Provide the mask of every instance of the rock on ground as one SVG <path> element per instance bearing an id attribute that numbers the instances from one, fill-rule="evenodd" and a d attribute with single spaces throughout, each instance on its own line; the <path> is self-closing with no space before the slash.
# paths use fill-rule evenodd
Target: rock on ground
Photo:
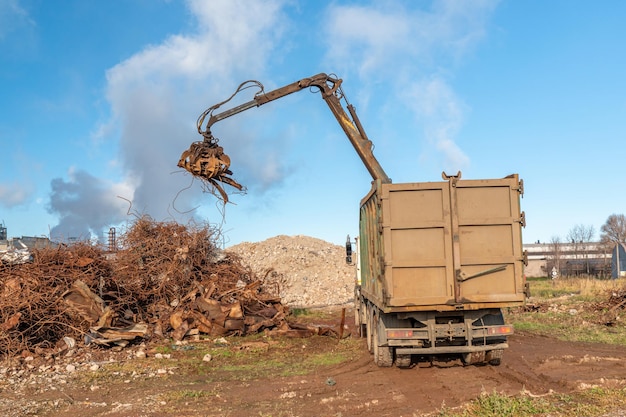
<path id="1" fill-rule="evenodd" d="M 244 242 L 225 249 L 239 255 L 243 264 L 250 267 L 270 289 L 275 285 L 274 293 L 281 297 L 282 304 L 297 308 L 307 308 L 353 304 L 356 273 L 356 266 L 345 264 L 345 247 L 333 244 L 320 239 L 301 235 L 293 236 L 280 235 L 261 242 Z"/>

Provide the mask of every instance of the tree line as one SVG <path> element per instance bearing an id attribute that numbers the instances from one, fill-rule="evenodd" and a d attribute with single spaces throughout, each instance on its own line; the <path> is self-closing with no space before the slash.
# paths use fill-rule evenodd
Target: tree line
<path id="1" fill-rule="evenodd" d="M 622 214 L 611 214 L 601 228 L 600 238 L 599 242 L 593 242 L 596 232 L 594 227 L 580 224 L 570 229 L 564 241 L 558 236 L 553 236 L 550 241 L 551 253 L 550 259 L 548 259 L 547 268 L 549 275 L 553 270 L 559 275 L 569 276 L 582 275 L 589 275 L 602 277 L 611 276 L 611 261 L 609 256 L 616 244 L 626 244 L 626 216 Z"/>

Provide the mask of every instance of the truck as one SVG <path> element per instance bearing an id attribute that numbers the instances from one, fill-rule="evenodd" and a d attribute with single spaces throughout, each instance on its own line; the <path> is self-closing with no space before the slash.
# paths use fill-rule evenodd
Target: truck
<path id="1" fill-rule="evenodd" d="M 252 80 L 241 83 L 231 97 L 208 108 L 198 117 L 197 128 L 204 141 L 193 143 L 181 156 L 178 166 L 207 182 L 227 202 L 229 196 L 220 183 L 242 190 L 243 186 L 231 178 L 230 160 L 210 130 L 216 122 L 305 89 L 320 93 L 372 178 L 371 189 L 360 202 L 359 235 L 356 240 L 355 324 L 377 366 L 407 368 L 421 361 L 444 360 L 461 360 L 463 364 L 482 364 L 499 365 L 514 328 L 505 322 L 505 309 L 523 306 L 529 293 L 524 274 L 527 257 L 522 245 L 522 229 L 525 225 L 525 215 L 519 204 L 525 188 L 517 173 L 500 179 L 461 180 L 461 171 L 451 175 L 442 172 L 442 181 L 406 183 L 393 183 L 373 154 L 373 144 L 366 134 L 353 106 L 348 102 L 338 77 L 322 73 L 267 92 L 259 81 Z M 241 92 L 252 87 L 258 88 L 252 100 L 223 111 L 216 112 Z M 348 236 L 346 259 L 351 260 L 352 244 Z"/>

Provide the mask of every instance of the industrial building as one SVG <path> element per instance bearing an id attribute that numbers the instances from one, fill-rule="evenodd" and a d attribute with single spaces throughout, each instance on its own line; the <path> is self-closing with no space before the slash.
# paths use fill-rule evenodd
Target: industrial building
<path id="1" fill-rule="evenodd" d="M 617 266 L 613 259 L 617 245 L 613 244 L 609 245 L 598 242 L 571 242 L 567 243 L 535 243 L 522 245 L 528 256 L 528 264 L 525 269 L 526 277 L 533 277 L 562 276 L 592 276 L 600 278 L 618 277 Z M 626 253 L 622 244 L 618 246 L 622 248 L 620 254 L 620 276 L 626 276 Z"/>

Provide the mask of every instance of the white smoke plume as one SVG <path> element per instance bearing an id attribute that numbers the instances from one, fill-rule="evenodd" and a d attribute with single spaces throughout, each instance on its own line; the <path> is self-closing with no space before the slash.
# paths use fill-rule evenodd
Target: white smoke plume
<path id="1" fill-rule="evenodd" d="M 210 104 L 205 97 L 223 97 L 233 93 L 223 89 L 235 87 L 243 76 L 262 73 L 272 46 L 280 36 L 281 1 L 188 1 L 188 6 L 198 24 L 193 33 L 170 36 L 160 44 L 148 47 L 107 71 L 107 99 L 111 107 L 112 119 L 97 131 L 119 131 L 119 161 L 126 183 L 135 187 L 123 197 L 132 197 L 131 211 L 137 215 L 149 215 L 155 219 L 187 221 L 193 217 L 194 199 L 198 198 L 199 192 L 185 192 L 193 182 L 192 178 L 176 166 L 181 153 L 194 141 L 201 140 L 195 128 L 196 116 Z M 121 201 L 122 209 L 114 185 L 106 183 L 85 172 L 75 172 L 69 182 L 58 178 L 53 180 L 49 212 L 60 215 L 60 223 L 52 230 L 55 236 L 88 237 L 124 219 L 123 213 L 128 211 L 128 203 Z M 262 188 L 282 177 L 281 166 L 270 167 L 254 162 L 259 160 L 270 161 L 278 159 L 274 155 L 281 148 L 254 150 L 254 141 L 242 135 L 233 135 L 228 151 L 231 157 L 244 161 L 239 167 L 239 175 Z"/>

